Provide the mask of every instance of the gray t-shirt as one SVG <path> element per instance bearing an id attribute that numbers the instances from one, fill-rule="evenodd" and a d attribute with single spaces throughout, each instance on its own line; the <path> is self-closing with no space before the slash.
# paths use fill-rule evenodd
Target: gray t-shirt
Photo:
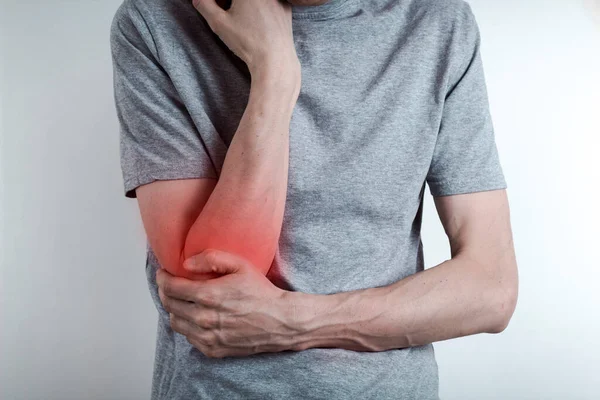
<path id="1" fill-rule="evenodd" d="M 294 41 L 302 68 L 302 86 L 290 125 L 290 150 L 287 200 L 278 251 L 268 276 L 280 288 L 308 293 L 327 294 L 388 285 L 424 269 L 420 232 L 425 183 L 434 197 L 506 188 L 496 148 L 480 52 L 481 36 L 470 5 L 462 0 L 333 0 L 321 6 L 293 7 Z M 251 79 L 245 64 L 215 35 L 189 0 L 125 0 L 114 16 L 110 39 L 114 65 L 115 102 L 121 129 L 121 157 L 125 196 L 135 197 L 135 187 L 157 180 L 218 177 L 228 148 L 247 103 Z M 438 399 L 438 372 L 432 344 L 380 352 L 362 352 L 333 348 L 322 348 L 219 359 L 208 358 L 170 328 L 169 319 L 159 300 L 154 276 L 159 263 L 149 247 L 145 274 L 159 315 L 152 394 L 152 399 Z"/>

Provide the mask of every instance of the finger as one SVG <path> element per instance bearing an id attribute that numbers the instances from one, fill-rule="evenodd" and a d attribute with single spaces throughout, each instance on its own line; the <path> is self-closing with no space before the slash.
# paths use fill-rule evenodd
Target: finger
<path id="1" fill-rule="evenodd" d="M 222 358 L 229 355 L 227 351 L 223 349 L 219 349 L 211 346 L 209 346 L 204 343 L 196 338 L 192 337 L 186 337 L 188 342 L 208 358 Z"/>
<path id="2" fill-rule="evenodd" d="M 192 3 L 194 6 L 207 21 L 212 28 L 215 24 L 224 19 L 227 13 L 227 12 L 220 7 L 215 0 L 193 0 Z"/>
<path id="3" fill-rule="evenodd" d="M 157 270 L 156 275 L 156 281 L 158 286 L 167 296 L 182 300 L 192 301 L 193 303 L 198 298 L 197 294 L 201 291 L 204 284 L 204 281 L 193 281 L 185 278 L 174 276 L 165 271 L 162 268 Z"/>
<path id="4" fill-rule="evenodd" d="M 196 349 L 204 354 L 205 349 L 205 345 L 201 342 L 196 339 L 197 338 L 191 337 L 186 337 L 187 341 Z"/>
<path id="5" fill-rule="evenodd" d="M 164 309 L 169 313 L 188 320 L 195 323 L 199 309 L 196 303 L 190 302 L 183 300 L 178 299 L 165 295 L 161 288 L 159 291 L 159 296 Z"/>
<path id="6" fill-rule="evenodd" d="M 186 270 L 197 273 L 207 273 L 212 272 L 220 274 L 229 274 L 238 272 L 246 266 L 249 262 L 241 257 L 225 251 L 214 249 L 206 249 L 201 253 L 191 257 L 184 261 L 183 265 Z"/>
<path id="7" fill-rule="evenodd" d="M 223 357 L 228 353 L 223 349 L 219 349 L 214 346 L 211 346 L 207 340 L 203 338 L 201 328 L 186 320 L 171 314 L 170 317 L 170 323 L 173 330 L 185 336 L 187 341 L 193 346 L 207 356 L 211 358 L 219 358 Z"/>
<path id="8" fill-rule="evenodd" d="M 201 328 L 189 321 L 183 318 L 181 318 L 173 314 L 170 314 L 170 324 L 172 329 L 177 332 L 187 337 L 193 337 L 197 330 Z"/>

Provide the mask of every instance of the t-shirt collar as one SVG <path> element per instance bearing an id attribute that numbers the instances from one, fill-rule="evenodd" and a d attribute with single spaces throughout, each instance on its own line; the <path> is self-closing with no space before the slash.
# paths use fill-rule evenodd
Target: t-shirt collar
<path id="1" fill-rule="evenodd" d="M 353 0 L 330 0 L 322 5 L 308 6 L 292 6 L 292 13 L 293 19 L 328 19 L 333 17 L 343 9 L 343 5 L 352 1 Z"/>

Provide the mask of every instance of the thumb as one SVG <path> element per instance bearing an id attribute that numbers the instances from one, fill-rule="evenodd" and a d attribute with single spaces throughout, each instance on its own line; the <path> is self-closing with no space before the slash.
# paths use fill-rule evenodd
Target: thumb
<path id="1" fill-rule="evenodd" d="M 186 270 L 196 273 L 208 273 L 213 272 L 219 274 L 230 274 L 235 273 L 243 269 L 246 263 L 244 259 L 234 254 L 225 251 L 214 249 L 207 249 L 202 252 L 189 258 L 184 261 L 183 265 Z"/>
<path id="2" fill-rule="evenodd" d="M 227 12 L 217 4 L 216 0 L 192 0 L 192 3 L 194 6 L 206 20 L 212 28 L 227 15 Z"/>

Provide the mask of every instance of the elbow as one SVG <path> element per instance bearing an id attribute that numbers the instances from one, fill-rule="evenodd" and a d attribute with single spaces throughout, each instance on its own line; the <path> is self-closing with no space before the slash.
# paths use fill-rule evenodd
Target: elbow
<path id="1" fill-rule="evenodd" d="M 518 297 L 518 279 L 515 273 L 515 277 L 501 284 L 499 284 L 495 292 L 490 313 L 494 316 L 490 321 L 490 325 L 487 332 L 496 334 L 504 331 L 508 326 L 516 308 Z"/>

